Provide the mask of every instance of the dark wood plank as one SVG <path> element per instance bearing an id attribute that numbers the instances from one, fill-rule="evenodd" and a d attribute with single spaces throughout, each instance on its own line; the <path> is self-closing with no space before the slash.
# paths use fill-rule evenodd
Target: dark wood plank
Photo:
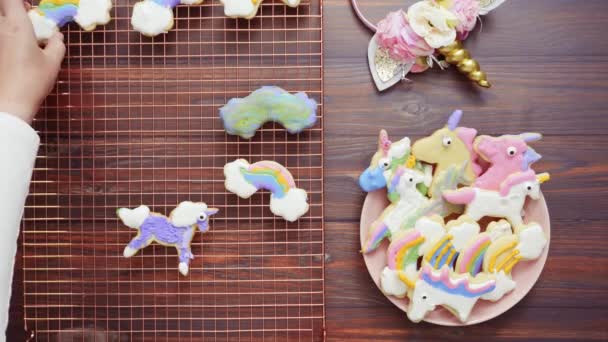
<path id="1" fill-rule="evenodd" d="M 608 169 L 608 118 L 605 114 L 608 101 L 608 41 L 597 27 L 608 18 L 608 1 L 546 0 L 511 0 L 484 20 L 483 31 L 475 33 L 465 44 L 489 74 L 494 86 L 488 91 L 473 87 L 453 70 L 429 72 L 411 76 L 413 84 L 401 84 L 382 94 L 376 92 L 367 68 L 366 50 L 371 34 L 356 19 L 347 1 L 327 0 L 325 6 L 326 24 L 325 28 L 326 140 L 326 295 L 328 340 L 368 341 L 373 340 L 459 341 L 464 338 L 481 341 L 608 340 L 608 255 L 606 251 L 607 197 L 606 173 Z M 465 328 L 446 328 L 423 324 L 413 324 L 381 294 L 369 276 L 359 251 L 359 217 L 365 194 L 358 189 L 357 178 L 373 154 L 378 130 L 385 127 L 395 139 L 406 136 L 416 139 L 444 125 L 446 115 L 456 108 L 465 110 L 464 125 L 477 128 L 482 134 L 496 134 L 539 131 L 546 137 L 534 146 L 544 157 L 535 169 L 552 172 L 553 180 L 543 186 L 552 219 L 552 240 L 547 265 L 534 289 L 515 307 L 500 317 L 482 324 Z M 414 1 L 359 1 L 365 13 L 375 20 L 381 19 L 387 12 Z"/>

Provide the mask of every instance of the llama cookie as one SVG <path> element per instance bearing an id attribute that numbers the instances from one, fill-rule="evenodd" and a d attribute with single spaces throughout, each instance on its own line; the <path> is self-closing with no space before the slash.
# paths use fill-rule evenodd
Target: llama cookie
<path id="1" fill-rule="evenodd" d="M 519 135 L 507 135 L 499 137 L 482 136 L 476 137 L 474 147 L 480 158 L 490 164 L 486 171 L 475 180 L 474 186 L 480 188 L 490 190 L 498 190 L 502 182 L 510 175 L 514 173 L 528 171 L 531 165 L 542 157 L 537 152 L 526 144 L 542 139 L 542 135 L 538 133 L 523 133 Z"/>
<path id="2" fill-rule="evenodd" d="M 224 12 L 226 16 L 233 18 L 239 18 L 252 19 L 256 15 L 261 4 L 262 4 L 263 0 L 220 0 L 224 6 Z M 285 5 L 295 8 L 300 5 L 300 0 L 282 0 Z"/>
<path id="3" fill-rule="evenodd" d="M 197 229 L 203 233 L 207 232 L 209 228 L 209 217 L 217 213 L 218 209 L 210 208 L 204 203 L 195 203 L 187 201 L 181 203 L 171 213 L 169 217 L 159 214 L 150 212 L 148 207 L 143 205 L 133 209 L 123 208 L 117 209 L 117 215 L 126 226 L 138 230 L 138 234 L 129 243 L 125 248 L 123 253 L 126 258 L 131 257 L 154 241 L 166 246 L 172 246 L 177 249 L 179 257 L 179 272 L 186 277 L 189 271 L 189 263 L 194 257 L 191 251 L 190 244 Z"/>
<path id="4" fill-rule="evenodd" d="M 273 161 L 262 161 L 252 164 L 244 159 L 238 159 L 233 162 L 226 164 L 224 168 L 225 182 L 226 189 L 240 197 L 246 199 L 250 197 L 259 190 L 267 190 L 271 192 L 270 203 L 270 209 L 272 213 L 283 218 L 288 221 L 293 222 L 310 210 L 307 200 L 307 191 L 297 188 L 292 175 L 285 167 Z"/>
<path id="5" fill-rule="evenodd" d="M 494 191 L 471 187 L 466 187 L 455 190 L 445 192 L 444 197 L 447 201 L 457 204 L 465 204 L 466 208 L 464 213 L 476 221 L 485 216 L 502 218 L 506 218 L 515 229 L 523 224 L 522 213 L 526 198 L 528 196 L 535 200 L 540 199 L 540 184 L 550 179 L 549 173 L 544 173 L 537 175 L 531 170 L 524 172 L 519 172 L 511 175 L 506 178 L 501 185 L 499 191 Z"/>
<path id="6" fill-rule="evenodd" d="M 134 4 L 131 22 L 134 29 L 144 35 L 149 37 L 153 37 L 162 33 L 166 33 L 173 28 L 174 22 L 173 9 L 180 4 L 189 5 L 197 5 L 203 3 L 204 0 L 144 0 Z"/>
<path id="7" fill-rule="evenodd" d="M 36 37 L 39 42 L 43 42 L 47 40 L 63 26 L 73 21 L 86 31 L 92 31 L 99 25 L 105 25 L 111 20 L 110 13 L 112 6 L 112 0 L 41 0 L 39 6 L 28 11 L 28 15 L 32 23 Z"/>
<path id="8" fill-rule="evenodd" d="M 292 94 L 278 87 L 272 86 L 266 86 L 255 91 L 245 98 L 233 98 L 224 106 L 220 110 L 220 115 L 227 133 L 233 135 L 237 135 L 244 139 L 252 138 L 258 129 L 267 122 L 277 122 L 284 126 L 290 134 L 296 134 L 315 125 L 317 118 L 317 104 L 315 100 L 308 97 L 306 93 L 301 92 Z"/>

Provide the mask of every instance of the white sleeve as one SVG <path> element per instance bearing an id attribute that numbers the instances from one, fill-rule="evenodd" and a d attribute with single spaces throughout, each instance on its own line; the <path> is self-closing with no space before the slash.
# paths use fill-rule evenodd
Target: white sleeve
<path id="1" fill-rule="evenodd" d="M 14 264 L 20 225 L 36 156 L 40 139 L 34 130 L 25 122 L 14 116 L 0 112 L 0 233 L 2 237 L 0 241 L 0 330 L 0 341 L 5 341 L 5 334 L 8 322 L 8 312 L 9 308 Z"/>

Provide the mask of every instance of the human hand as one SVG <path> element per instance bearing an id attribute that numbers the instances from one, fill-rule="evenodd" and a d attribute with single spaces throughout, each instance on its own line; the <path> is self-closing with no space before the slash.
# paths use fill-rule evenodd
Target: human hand
<path id="1" fill-rule="evenodd" d="M 65 51 L 62 33 L 57 33 L 51 37 L 43 49 L 39 46 L 35 37 L 32 25 L 26 11 L 23 0 L 0 0 L 0 112 L 6 112 L 14 115 L 28 123 L 32 121 L 42 102 L 52 89 L 58 74 Z"/>

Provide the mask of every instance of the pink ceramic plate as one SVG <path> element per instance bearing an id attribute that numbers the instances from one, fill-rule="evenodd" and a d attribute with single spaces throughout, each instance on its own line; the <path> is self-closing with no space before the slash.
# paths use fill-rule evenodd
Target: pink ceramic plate
<path id="1" fill-rule="evenodd" d="M 447 326 L 457 326 L 477 324 L 494 318 L 505 312 L 519 302 L 530 290 L 534 286 L 542 271 L 547 257 L 549 246 L 549 241 L 546 247 L 539 259 L 520 263 L 513 269 L 512 276 L 517 284 L 517 288 L 497 302 L 493 302 L 482 300 L 478 301 L 466 323 L 462 323 L 444 308 L 439 308 L 427 315 L 425 321 L 431 323 Z M 367 195 L 362 210 L 360 228 L 360 239 L 362 245 L 368 227 L 382 212 L 388 204 L 385 191 L 375 191 Z M 543 196 L 538 201 L 527 201 L 525 208 L 525 222 L 538 222 L 543 228 L 547 236 L 548 242 L 550 238 L 550 222 L 548 210 Z M 386 257 L 386 250 L 389 242 L 385 241 L 374 252 L 364 255 L 364 259 L 369 272 L 376 285 L 380 288 L 380 280 L 381 272 L 387 264 Z M 391 296 L 386 296 L 391 302 L 405 312 L 407 308 L 407 299 L 401 299 Z"/>

